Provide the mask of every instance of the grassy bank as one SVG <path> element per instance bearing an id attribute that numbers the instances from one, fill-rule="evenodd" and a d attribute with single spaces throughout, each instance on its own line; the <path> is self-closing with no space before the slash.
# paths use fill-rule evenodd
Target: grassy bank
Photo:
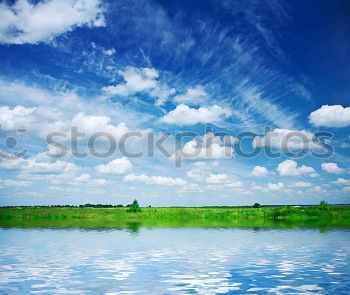
<path id="1" fill-rule="evenodd" d="M 75 227 L 90 228 L 131 228 L 140 226 L 151 227 L 265 227 L 280 227 L 284 228 L 303 227 L 328 228 L 350 228 L 350 208 L 325 208 L 315 207 L 309 208 L 285 206 L 277 208 L 142 208 L 141 212 L 135 213 L 128 212 L 126 208 L 54 208 L 30 207 L 0 208 L 0 226 L 5 227 L 42 227 L 65 228 Z"/>

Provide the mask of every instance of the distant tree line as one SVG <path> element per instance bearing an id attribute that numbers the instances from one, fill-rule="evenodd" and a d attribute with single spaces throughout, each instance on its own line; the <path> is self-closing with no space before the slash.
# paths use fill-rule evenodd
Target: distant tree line
<path id="1" fill-rule="evenodd" d="M 116 205 L 106 204 L 91 204 L 87 203 L 89 204 L 79 205 L 52 205 L 26 206 L 1 206 L 0 208 L 19 208 L 17 207 L 24 208 L 83 208 L 87 207 L 100 208 L 115 208 L 124 207 L 123 205 L 121 204 Z M 125 206 L 125 207 L 129 207 L 132 205 L 130 204 L 129 204 Z"/>

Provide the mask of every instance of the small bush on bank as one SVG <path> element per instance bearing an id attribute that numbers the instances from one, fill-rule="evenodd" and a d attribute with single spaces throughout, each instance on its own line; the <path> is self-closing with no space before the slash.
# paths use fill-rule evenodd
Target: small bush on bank
<path id="1" fill-rule="evenodd" d="M 317 207 L 318 210 L 329 210 L 330 208 L 329 204 L 325 201 L 323 199 Z"/>
<path id="2" fill-rule="evenodd" d="M 131 205 L 129 206 L 128 207 L 127 212 L 135 213 L 140 212 L 141 212 L 141 208 L 140 208 L 137 200 L 135 199 Z"/>

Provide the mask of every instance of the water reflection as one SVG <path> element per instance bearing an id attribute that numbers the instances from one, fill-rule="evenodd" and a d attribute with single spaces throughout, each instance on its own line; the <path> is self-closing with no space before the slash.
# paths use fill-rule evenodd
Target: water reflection
<path id="1" fill-rule="evenodd" d="M 349 261 L 350 231 L 332 231 L 321 233 L 315 230 L 275 230 L 205 229 L 143 229 L 136 224 L 131 224 L 128 230 L 38 230 L 4 229 L 0 230 L 0 293 L 13 294 L 181 294 L 347 294 L 350 287 Z"/>

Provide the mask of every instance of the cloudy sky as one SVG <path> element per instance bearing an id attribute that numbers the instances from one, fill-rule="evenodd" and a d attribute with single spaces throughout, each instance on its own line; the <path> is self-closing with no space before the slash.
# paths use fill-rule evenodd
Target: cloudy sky
<path id="1" fill-rule="evenodd" d="M 71 204 L 97 203 L 126 204 L 137 198 L 142 205 L 165 206 L 237 205 L 266 204 L 312 204 L 324 199 L 331 203 L 349 203 L 350 196 L 350 2 L 345 0 L 294 1 L 272 0 L 177 1 L 153 0 L 108 1 L 104 0 L 13 0 L 0 3 L 0 205 Z"/>

